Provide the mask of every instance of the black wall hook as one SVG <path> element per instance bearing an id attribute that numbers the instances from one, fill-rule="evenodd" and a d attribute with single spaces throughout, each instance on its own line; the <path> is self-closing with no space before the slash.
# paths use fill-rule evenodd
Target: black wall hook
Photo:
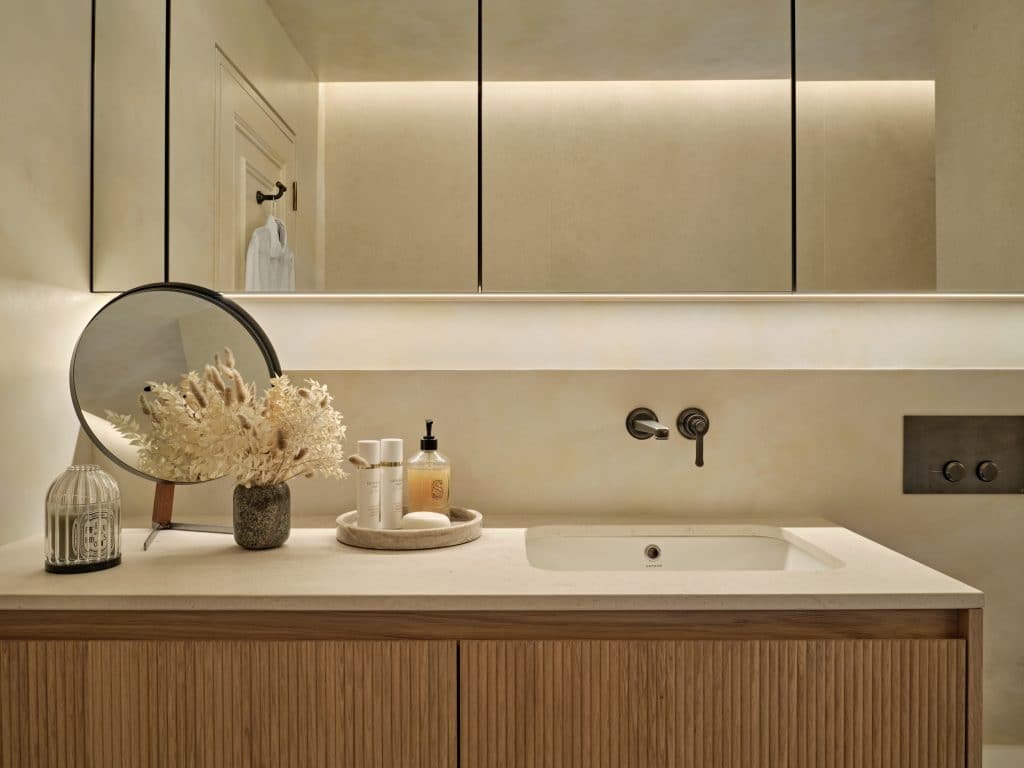
<path id="1" fill-rule="evenodd" d="M 256 191 L 256 203 L 261 205 L 264 201 L 274 201 L 283 197 L 287 190 L 287 187 L 281 182 L 277 180 L 276 185 L 278 192 L 276 195 L 272 195 L 266 194 L 260 191 Z"/>

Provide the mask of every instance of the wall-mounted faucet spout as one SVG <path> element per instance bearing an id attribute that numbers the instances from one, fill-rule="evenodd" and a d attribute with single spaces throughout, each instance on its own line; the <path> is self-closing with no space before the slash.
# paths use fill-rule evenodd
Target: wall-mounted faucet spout
<path id="1" fill-rule="evenodd" d="M 668 427 L 656 421 L 648 420 L 639 420 L 634 422 L 634 428 L 645 433 L 649 436 L 653 435 L 656 440 L 667 440 L 670 433 Z"/>
<path id="2" fill-rule="evenodd" d="M 668 440 L 671 430 L 666 426 L 658 422 L 656 414 L 648 408 L 640 407 L 631 411 L 627 417 L 626 422 L 627 430 L 632 437 L 643 440 L 653 437 L 658 440 Z"/>

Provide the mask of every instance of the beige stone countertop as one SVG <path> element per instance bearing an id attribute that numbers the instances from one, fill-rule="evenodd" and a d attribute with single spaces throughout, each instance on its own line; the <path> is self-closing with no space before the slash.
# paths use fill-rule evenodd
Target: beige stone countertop
<path id="1" fill-rule="evenodd" d="M 123 564 L 109 570 L 73 575 L 44 573 L 41 538 L 32 538 L 0 547 L 0 610 L 325 610 L 423 611 L 436 610 L 712 610 L 959 609 L 982 607 L 981 592 L 841 527 L 817 526 L 780 529 L 842 562 L 836 567 L 818 571 L 559 571 L 534 568 L 527 559 L 524 528 L 488 528 L 477 541 L 452 548 L 409 552 L 383 552 L 355 549 L 336 542 L 334 529 L 293 529 L 289 541 L 277 550 L 245 551 L 235 545 L 230 535 L 163 531 L 148 552 L 141 551 L 147 530 L 125 529 L 122 540 Z M 674 529 L 697 535 L 711 533 L 707 526 L 683 525 Z M 781 531 L 748 525 L 744 532 Z"/>

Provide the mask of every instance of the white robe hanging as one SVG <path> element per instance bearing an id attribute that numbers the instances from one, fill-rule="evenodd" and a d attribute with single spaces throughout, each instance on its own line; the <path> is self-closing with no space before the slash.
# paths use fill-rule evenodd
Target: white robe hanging
<path id="1" fill-rule="evenodd" d="M 279 292 L 294 291 L 294 256 L 287 243 L 287 234 L 284 222 L 270 214 L 265 225 L 255 229 L 252 234 L 246 256 L 246 291 Z"/>

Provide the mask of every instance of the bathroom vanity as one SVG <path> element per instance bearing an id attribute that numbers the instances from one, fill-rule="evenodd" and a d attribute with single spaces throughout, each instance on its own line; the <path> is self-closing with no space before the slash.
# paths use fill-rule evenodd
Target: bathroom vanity
<path id="1" fill-rule="evenodd" d="M 228 537 L 175 532 L 142 554 L 143 531 L 126 531 L 122 567 L 75 577 L 44 574 L 36 539 L 0 547 L 0 765 L 205 765 L 501 766 L 980 766 L 981 593 L 840 527 L 678 526 L 489 528 L 478 542 L 452 549 L 388 554 L 343 547 L 329 530 L 296 529 L 284 549 L 266 552 L 243 552 Z"/>

